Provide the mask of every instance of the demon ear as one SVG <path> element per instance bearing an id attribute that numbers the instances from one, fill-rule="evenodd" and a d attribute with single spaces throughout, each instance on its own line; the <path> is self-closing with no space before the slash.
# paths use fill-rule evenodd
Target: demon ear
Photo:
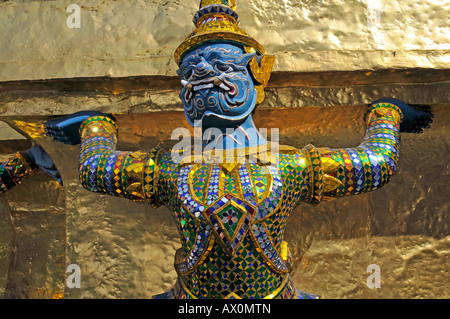
<path id="1" fill-rule="evenodd" d="M 237 64 L 243 66 L 247 66 L 248 63 L 255 57 L 256 53 L 257 52 L 249 52 L 251 53 L 244 54 L 241 56 L 237 62 Z"/>
<path id="2" fill-rule="evenodd" d="M 248 66 L 250 70 L 252 76 L 255 81 L 255 88 L 258 94 L 257 97 L 257 104 L 262 103 L 265 97 L 264 89 L 267 85 L 269 81 L 271 72 L 273 68 L 275 60 L 275 55 L 258 54 L 254 55 L 254 59 L 252 59 L 248 62 Z M 250 54 L 255 52 L 254 48 L 250 47 L 244 47 L 246 53 Z"/>

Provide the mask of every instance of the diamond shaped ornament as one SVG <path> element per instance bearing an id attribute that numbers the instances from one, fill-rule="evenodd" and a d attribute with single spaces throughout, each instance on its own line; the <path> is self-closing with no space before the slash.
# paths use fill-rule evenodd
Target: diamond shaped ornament
<path id="1" fill-rule="evenodd" d="M 218 242 L 229 256 L 233 256 L 245 237 L 251 223 L 257 211 L 257 207 L 243 200 L 236 198 L 229 194 L 225 195 L 213 203 L 213 204 L 203 211 L 204 216 L 212 228 Z"/>

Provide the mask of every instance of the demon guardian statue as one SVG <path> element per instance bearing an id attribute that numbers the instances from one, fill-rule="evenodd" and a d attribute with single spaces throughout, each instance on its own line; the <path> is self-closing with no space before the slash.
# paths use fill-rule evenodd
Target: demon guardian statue
<path id="1" fill-rule="evenodd" d="M 116 151 L 117 129 L 114 116 L 96 112 L 83 112 L 47 122 L 45 126 L 47 131 L 56 141 L 72 144 L 81 143 L 79 174 L 82 185 L 90 191 L 146 202 L 154 207 L 164 205 L 172 211 L 178 224 L 182 245 L 175 255 L 175 267 L 179 277 L 173 289 L 154 298 L 317 298 L 317 296 L 297 290 L 290 279 L 291 260 L 287 243 L 283 240 L 286 223 L 292 210 L 303 202 L 315 205 L 322 201 L 372 191 L 385 185 L 395 173 L 398 159 L 400 132 L 416 132 L 430 123 L 431 114 L 419 111 L 396 99 L 380 99 L 368 107 L 365 119 L 367 129 L 363 142 L 355 148 L 339 149 L 317 148 L 311 145 L 299 149 L 267 142 L 254 125 L 252 114 L 256 105 L 264 100 L 264 88 L 267 84 L 275 57 L 265 54 L 263 47 L 240 28 L 234 0 L 201 0 L 199 11 L 194 16 L 195 29 L 176 50 L 175 55 L 182 86 L 180 96 L 188 123 L 202 129 L 205 145 L 215 146 L 202 154 L 184 154 L 181 161 L 175 160 L 173 154 L 157 147 L 147 152 Z"/>

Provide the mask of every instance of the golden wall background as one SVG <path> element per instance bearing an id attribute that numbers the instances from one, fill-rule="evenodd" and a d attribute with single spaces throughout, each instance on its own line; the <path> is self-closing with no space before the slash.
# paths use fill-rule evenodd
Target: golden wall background
<path id="1" fill-rule="evenodd" d="M 78 184 L 76 169 L 79 147 L 57 145 L 41 134 L 39 124 L 49 118 L 84 110 L 100 110 L 117 114 L 120 131 L 118 148 L 125 150 L 145 149 L 161 143 L 167 147 L 174 144 L 170 139 L 172 129 L 186 125 L 178 97 L 179 85 L 172 56 L 174 49 L 192 29 L 192 17 L 198 7 L 198 1 L 81 1 L 81 29 L 67 28 L 67 1 L 0 1 L 0 162 L 36 141 L 52 156 L 64 179 L 64 188 L 41 172 L 0 197 L 0 295 L 7 298 L 148 298 L 171 287 L 176 277 L 173 267 L 174 252 L 179 246 L 176 225 L 166 208 L 154 209 L 125 200 L 89 193 Z M 448 18 L 450 7 L 447 1 L 363 1 L 351 0 L 295 1 L 237 0 L 242 27 L 278 58 L 264 101 L 256 112 L 255 120 L 260 128 L 280 128 L 281 142 L 297 147 L 312 143 L 317 146 L 354 147 L 361 141 L 364 131 L 362 120 L 365 104 L 384 96 L 399 98 L 409 103 L 429 105 L 436 118 L 431 128 L 421 135 L 402 134 L 398 173 L 388 185 L 372 193 L 321 204 L 317 207 L 300 206 L 291 217 L 286 234 L 295 262 L 294 279 L 298 288 L 329 298 L 449 298 L 449 178 L 450 35 Z M 81 288 L 66 288 L 66 266 L 77 263 L 81 268 Z M 381 269 L 381 288 L 369 289 L 366 284 L 369 264 L 378 264 Z"/>

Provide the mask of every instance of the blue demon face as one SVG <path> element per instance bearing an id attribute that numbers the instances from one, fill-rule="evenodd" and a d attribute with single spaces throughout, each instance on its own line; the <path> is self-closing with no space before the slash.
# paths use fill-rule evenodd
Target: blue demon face
<path id="1" fill-rule="evenodd" d="M 245 54 L 240 47 L 234 45 L 220 43 L 222 44 L 205 44 L 192 51 L 184 57 L 177 72 L 184 87 L 181 91 L 180 96 L 188 122 L 193 126 L 200 120 L 204 126 L 222 126 L 231 121 L 242 121 L 252 112 L 256 104 L 257 94 L 251 77 L 247 69 L 247 64 L 256 53 Z"/>

